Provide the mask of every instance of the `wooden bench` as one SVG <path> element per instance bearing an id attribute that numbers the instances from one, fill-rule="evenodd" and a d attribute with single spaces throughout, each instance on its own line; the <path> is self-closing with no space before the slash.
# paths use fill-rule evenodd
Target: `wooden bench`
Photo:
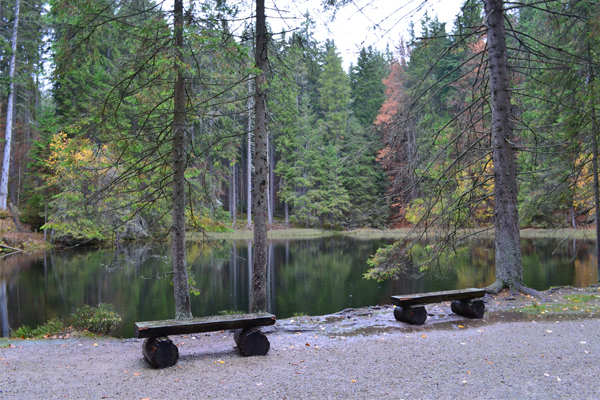
<path id="1" fill-rule="evenodd" d="M 475 289 L 471 288 L 467 289 L 415 294 L 400 296 L 391 296 L 392 304 L 396 305 L 394 312 L 396 320 L 412 324 L 421 325 L 425 322 L 427 315 L 424 305 L 434 303 L 452 300 L 451 308 L 454 313 L 470 318 L 483 318 L 485 307 L 482 297 L 486 294 L 485 289 Z"/>
<path id="2" fill-rule="evenodd" d="M 234 339 L 240 352 L 247 356 L 266 355 L 270 348 L 270 342 L 258 327 L 272 325 L 276 322 L 276 317 L 268 313 L 257 313 L 255 314 L 248 314 L 226 315 L 187 319 L 138 322 L 134 323 L 134 333 L 137 338 L 145 338 L 142 349 L 145 358 L 154 368 L 165 368 L 176 364 L 180 356 L 177 347 L 167 336 L 227 330 L 235 330 Z"/>

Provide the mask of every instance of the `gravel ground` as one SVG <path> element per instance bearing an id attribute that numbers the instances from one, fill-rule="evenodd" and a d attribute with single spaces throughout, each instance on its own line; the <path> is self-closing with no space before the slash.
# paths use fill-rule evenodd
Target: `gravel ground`
<path id="1" fill-rule="evenodd" d="M 206 398 L 227 399 L 456 399 L 600 399 L 600 319 L 583 315 L 536 316 L 505 312 L 488 301 L 488 312 L 483 320 L 469 320 L 450 314 L 448 302 L 428 307 L 430 317 L 423 327 L 413 327 L 395 321 L 390 306 L 346 311 L 336 315 L 285 320 L 265 329 L 271 343 L 269 355 L 262 357 L 242 357 L 235 348 L 231 332 L 172 337 L 181 352 L 177 366 L 160 370 L 152 369 L 143 358 L 141 351 L 142 340 L 99 339 L 77 338 L 65 340 L 12 341 L 0 351 L 0 399 L 43 399 L 66 398 L 97 399 L 186 399 Z"/>

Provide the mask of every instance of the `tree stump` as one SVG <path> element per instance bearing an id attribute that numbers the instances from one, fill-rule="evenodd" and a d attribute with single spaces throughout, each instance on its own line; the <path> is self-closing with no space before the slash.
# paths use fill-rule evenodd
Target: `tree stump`
<path id="1" fill-rule="evenodd" d="M 456 300 L 451 303 L 451 310 L 455 313 L 462 316 L 470 318 L 475 318 L 479 319 L 483 318 L 485 310 L 485 305 L 483 300 L 470 300 L 462 301 Z"/>
<path id="2" fill-rule="evenodd" d="M 402 307 L 398 306 L 394 308 L 394 315 L 396 320 L 399 321 L 415 325 L 423 325 L 427 317 L 427 313 L 424 306 L 414 306 Z"/>
<path id="3" fill-rule="evenodd" d="M 268 339 L 260 329 L 255 327 L 250 328 L 237 329 L 234 334 L 234 340 L 237 345 L 238 350 L 245 356 L 249 356 L 266 355 L 270 348 L 270 343 Z"/>
<path id="4" fill-rule="evenodd" d="M 166 336 L 164 337 L 154 337 L 146 338 L 143 345 L 143 354 L 148 362 L 155 368 L 164 368 L 172 366 L 177 363 L 179 356 L 178 347 Z"/>

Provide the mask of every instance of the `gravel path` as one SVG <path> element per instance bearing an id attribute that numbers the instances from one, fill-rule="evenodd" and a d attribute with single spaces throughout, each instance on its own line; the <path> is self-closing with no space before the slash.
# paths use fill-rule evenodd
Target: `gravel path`
<path id="1" fill-rule="evenodd" d="M 182 356 L 175 367 L 155 371 L 145 361 L 141 353 L 141 341 L 131 339 L 12 341 L 12 346 L 0 350 L 0 399 L 196 399 L 203 398 L 226 399 L 457 399 L 600 399 L 600 319 L 580 317 L 537 320 L 529 316 L 512 317 L 513 313 L 492 313 L 483 320 L 469 320 L 445 314 L 444 304 L 430 312 L 442 316 L 430 318 L 424 327 L 411 327 L 395 322 L 390 309 L 349 315 L 280 321 L 267 332 L 272 349 L 266 357 L 242 357 L 236 352 L 231 332 L 172 337 Z"/>

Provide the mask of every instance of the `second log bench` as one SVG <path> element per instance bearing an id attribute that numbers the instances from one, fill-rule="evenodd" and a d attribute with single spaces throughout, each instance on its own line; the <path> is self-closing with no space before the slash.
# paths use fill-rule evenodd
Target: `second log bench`
<path id="1" fill-rule="evenodd" d="M 483 297 L 486 293 L 485 289 L 477 289 L 472 288 L 466 289 L 436 292 L 415 294 L 400 296 L 391 296 L 392 304 L 396 306 L 394 310 L 394 315 L 397 321 L 418 325 L 423 325 L 427 317 L 427 313 L 424 306 L 426 304 L 437 303 L 445 301 L 452 301 L 451 308 L 454 313 L 470 318 L 483 318 L 485 308 Z"/>
<path id="2" fill-rule="evenodd" d="M 240 352 L 247 356 L 266 355 L 270 348 L 270 342 L 258 327 L 272 325 L 276 322 L 276 316 L 268 313 L 256 313 L 254 314 L 241 314 L 212 316 L 199 318 L 138 322 L 134 323 L 134 333 L 137 338 L 145 338 L 142 351 L 145 358 L 154 368 L 165 368 L 176 364 L 179 357 L 177 346 L 167 336 L 174 335 L 198 333 L 227 330 L 235 330 L 234 339 Z"/>

